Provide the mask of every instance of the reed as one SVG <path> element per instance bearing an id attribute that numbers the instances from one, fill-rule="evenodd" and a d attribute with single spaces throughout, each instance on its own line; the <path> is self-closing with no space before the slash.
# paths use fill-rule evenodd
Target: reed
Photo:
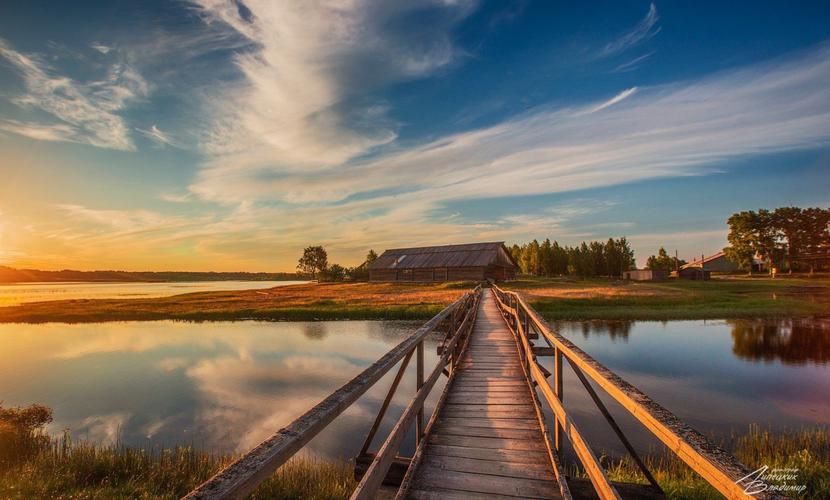
<path id="1" fill-rule="evenodd" d="M 803 492 L 785 491 L 785 495 L 793 498 L 816 499 L 830 498 L 830 428 L 820 427 L 778 431 L 773 432 L 758 425 L 751 425 L 747 434 L 740 435 L 734 434 L 720 443 L 723 448 L 729 450 L 752 471 L 764 466 L 774 469 L 797 469 L 797 479 L 790 483 L 804 486 Z M 646 455 L 643 460 L 669 498 L 689 500 L 715 500 L 723 497 L 674 455 L 666 452 Z M 621 482 L 648 483 L 630 457 L 601 456 L 601 460 L 611 480 Z M 569 473 L 581 477 L 585 475 L 572 465 Z"/>
<path id="2" fill-rule="evenodd" d="M 98 445 L 87 443 L 72 443 L 68 435 L 51 442 L 48 446 L 26 461 L 0 470 L 0 498 L 79 498 L 100 499 L 121 498 L 126 499 L 139 498 L 178 499 L 231 462 L 237 456 L 204 452 L 188 446 L 137 448 L 120 445 Z M 347 498 L 355 486 L 352 464 L 346 461 L 326 461 L 316 458 L 299 456 L 291 459 L 257 489 L 251 498 L 320 499 Z"/>

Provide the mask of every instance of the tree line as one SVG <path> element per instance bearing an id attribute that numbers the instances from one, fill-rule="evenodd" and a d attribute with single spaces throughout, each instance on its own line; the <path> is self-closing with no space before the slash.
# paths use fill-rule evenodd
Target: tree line
<path id="1" fill-rule="evenodd" d="M 541 244 L 536 239 L 522 245 L 514 244 L 510 249 L 513 259 L 519 266 L 522 273 L 537 276 L 552 276 L 573 275 L 581 277 L 618 277 L 635 266 L 634 252 L 626 238 L 622 237 L 618 239 L 609 238 L 606 242 L 599 241 L 583 242 L 579 245 L 571 246 L 561 245 L 557 242 L 546 238 Z"/>
<path id="2" fill-rule="evenodd" d="M 368 265 L 375 261 L 378 257 L 374 250 L 370 249 L 363 263 L 354 267 L 345 267 L 339 264 L 329 264 L 327 251 L 320 245 L 306 247 L 298 262 L 297 269 L 298 273 L 316 279 L 323 281 L 342 281 L 347 278 L 359 281 L 368 280 Z"/>
<path id="3" fill-rule="evenodd" d="M 764 261 L 768 269 L 778 267 L 789 271 L 807 269 L 814 271 L 817 256 L 828 257 L 830 252 L 830 209 L 789 207 L 780 207 L 773 210 L 743 211 L 732 215 L 727 221 L 730 231 L 727 238 L 730 245 L 723 249 L 727 257 L 745 270 L 751 273 L 756 256 Z"/>

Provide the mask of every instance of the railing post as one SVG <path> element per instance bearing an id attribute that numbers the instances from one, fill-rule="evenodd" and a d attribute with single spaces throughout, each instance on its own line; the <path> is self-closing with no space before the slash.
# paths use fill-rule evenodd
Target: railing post
<path id="1" fill-rule="evenodd" d="M 561 403 L 563 403 L 563 371 L 562 373 L 563 358 L 562 351 L 557 347 L 555 347 L 554 358 L 554 394 Z M 563 452 L 563 444 L 562 440 L 563 436 L 563 432 L 562 423 L 557 416 L 555 419 L 555 428 L 554 437 L 555 447 L 560 459 L 562 458 Z"/>
<path id="2" fill-rule="evenodd" d="M 424 343 L 423 340 L 417 344 L 416 356 L 417 360 L 416 377 L 416 391 L 420 390 L 424 384 Z M 422 404 L 418 412 L 416 419 L 416 445 L 420 444 L 423 437 L 424 428 L 423 427 L 424 409 Z"/>

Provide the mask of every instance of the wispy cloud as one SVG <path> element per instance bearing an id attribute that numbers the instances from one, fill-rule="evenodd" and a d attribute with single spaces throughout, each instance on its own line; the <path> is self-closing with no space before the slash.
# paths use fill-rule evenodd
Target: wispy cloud
<path id="1" fill-rule="evenodd" d="M 607 57 L 619 54 L 651 38 L 659 32 L 660 28 L 657 24 L 659 18 L 655 4 L 651 3 L 648 11 L 644 18 L 633 28 L 615 40 L 605 45 L 599 53 L 599 57 Z"/>
<path id="2" fill-rule="evenodd" d="M 242 10 L 239 3 L 216 0 L 196 0 L 208 22 L 224 24 L 235 33 L 244 37 L 259 49 L 238 55 L 235 62 L 243 77 L 239 83 L 223 90 L 212 102 L 215 121 L 204 142 L 204 149 L 217 158 L 212 168 L 223 171 L 255 167 L 299 171 L 324 168 L 340 164 L 397 138 L 396 124 L 387 119 L 384 103 L 349 98 L 368 95 L 372 89 L 390 82 L 423 76 L 453 61 L 456 53 L 449 36 L 450 28 L 471 11 L 475 4 L 471 1 L 437 2 L 432 1 L 412 2 L 276 2 L 269 0 L 248 0 Z M 427 8 L 438 9 L 440 15 L 435 22 L 409 30 L 397 30 L 392 27 L 405 13 Z"/>
<path id="3" fill-rule="evenodd" d="M 112 51 L 112 47 L 103 44 L 99 42 L 96 42 L 92 44 L 91 43 L 90 47 L 95 50 L 105 55 Z"/>
<path id="4" fill-rule="evenodd" d="M 119 114 L 131 102 L 145 97 L 148 93 L 148 84 L 131 66 L 120 63 L 110 66 L 102 79 L 85 82 L 80 82 L 61 75 L 45 61 L 35 55 L 27 55 L 13 49 L 4 41 L 0 39 L 0 56 L 7 60 L 22 78 L 26 89 L 25 93 L 11 100 L 20 107 L 42 110 L 60 121 L 51 123 L 33 122 L 29 123 L 5 121 L 4 130 L 42 140 L 77 142 L 105 148 L 131 151 L 135 149 L 129 134 L 129 129 Z"/>
<path id="5" fill-rule="evenodd" d="M 638 67 L 641 63 L 652 56 L 655 52 L 650 52 L 643 55 L 637 57 L 629 61 L 619 65 L 611 71 L 614 73 L 619 73 L 623 72 L 632 71 Z"/>
<path id="6" fill-rule="evenodd" d="M 498 222 L 483 226 L 465 226 L 431 217 L 432 212 L 450 201 L 574 191 L 662 177 L 701 175 L 721 168 L 727 158 L 817 147 L 830 141 L 830 89 L 824 84 L 830 77 L 830 46 L 821 46 L 806 53 L 697 80 L 661 87 L 629 89 L 608 100 L 577 108 L 539 109 L 494 126 L 452 135 L 421 145 L 317 171 L 296 172 L 237 164 L 234 169 L 205 168 L 190 189 L 205 198 L 232 203 L 259 200 L 287 204 L 274 211 L 286 217 L 307 222 L 296 228 L 280 223 L 282 236 L 299 231 L 302 238 L 318 233 L 327 241 L 348 243 L 350 237 L 362 241 L 438 241 L 490 235 L 507 237 Z M 406 226 L 407 234 L 402 236 L 397 228 Z M 272 216 L 260 211 L 264 221 Z M 626 106 L 614 105 L 626 98 Z"/>
<path id="7" fill-rule="evenodd" d="M 63 124 L 44 124 L 23 122 L 16 120 L 0 120 L 0 130 L 28 137 L 32 139 L 50 141 L 58 141 L 73 142 L 75 131 L 71 126 Z"/>
<path id="8" fill-rule="evenodd" d="M 149 129 L 144 129 L 136 128 L 135 130 L 158 144 L 172 146 L 172 147 L 181 148 L 182 146 L 167 133 L 160 130 L 154 123 Z"/>
<path id="9" fill-rule="evenodd" d="M 637 87 L 633 87 L 622 91 L 610 99 L 592 107 L 584 111 L 577 113 L 576 117 L 577 116 L 581 115 L 594 113 L 600 111 L 616 104 L 633 95 L 637 91 Z"/>

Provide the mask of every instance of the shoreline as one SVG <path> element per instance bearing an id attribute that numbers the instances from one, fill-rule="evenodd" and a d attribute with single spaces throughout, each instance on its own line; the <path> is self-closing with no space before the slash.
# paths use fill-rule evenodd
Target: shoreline
<path id="1" fill-rule="evenodd" d="M 196 292 L 157 298 L 101 299 L 73 299 L 26 303 L 13 306 L 0 307 L 0 323 L 80 323 L 169 320 L 194 322 L 217 321 L 327 321 L 350 320 L 427 320 L 473 285 L 469 283 L 346 283 L 293 284 L 274 288 L 231 291 Z M 506 283 L 505 287 L 523 294 L 531 305 L 548 321 L 628 320 L 647 321 L 758 318 L 830 318 L 830 280 L 793 278 L 759 279 L 720 279 L 704 282 L 682 281 L 652 283 L 599 280 L 525 279 Z"/>

